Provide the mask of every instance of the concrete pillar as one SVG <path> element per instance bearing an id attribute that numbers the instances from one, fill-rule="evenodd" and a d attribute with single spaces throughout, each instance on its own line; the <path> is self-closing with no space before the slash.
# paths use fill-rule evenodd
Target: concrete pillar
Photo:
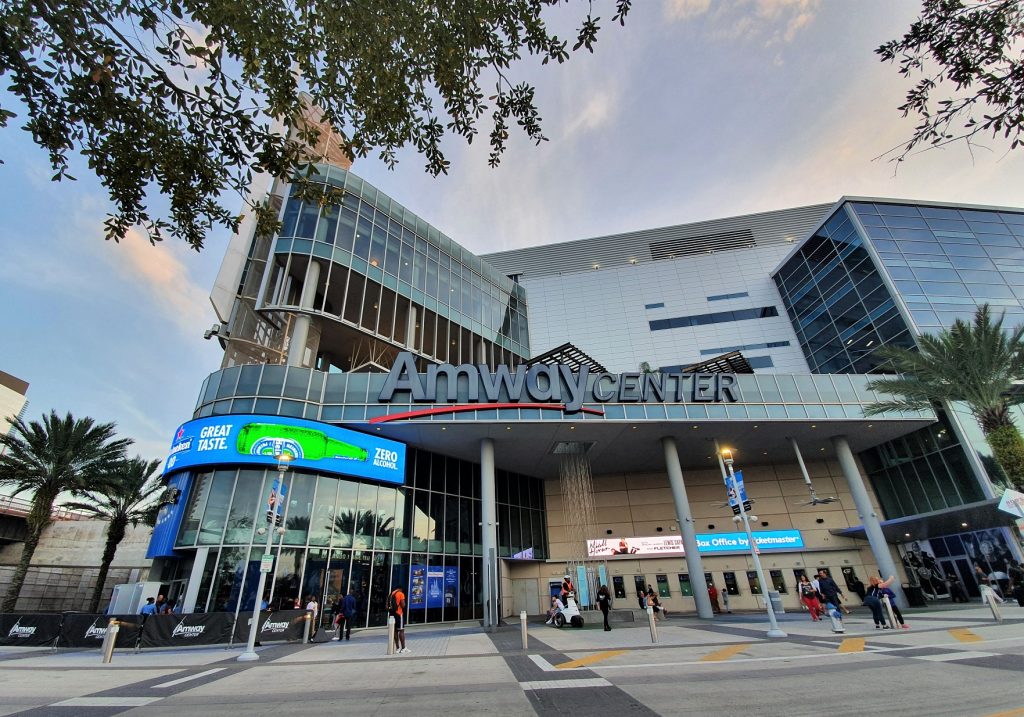
<path id="1" fill-rule="evenodd" d="M 409 307 L 406 331 L 407 347 L 416 352 L 419 352 L 419 343 L 417 339 L 418 334 L 416 326 L 418 322 L 418 313 L 416 305 L 410 303 Z"/>
<path id="2" fill-rule="evenodd" d="M 187 614 L 195 612 L 195 606 L 210 548 L 208 546 L 198 548 L 196 551 L 193 564 L 187 584 L 182 607 L 182 613 Z"/>
<path id="3" fill-rule="evenodd" d="M 896 604 L 903 609 L 908 606 L 901 586 L 901 582 L 887 542 L 881 529 L 879 517 L 871 503 L 864 481 L 845 436 L 838 436 L 831 439 L 833 447 L 836 452 L 840 467 L 850 489 L 856 508 L 864 526 L 865 532 L 880 572 L 880 578 L 884 580 L 892 575 L 898 577 L 890 587 L 896 595 Z"/>
<path id="4" fill-rule="evenodd" d="M 483 573 L 482 578 L 484 610 L 484 626 L 497 625 L 497 600 L 495 578 L 497 559 L 496 523 L 494 441 L 490 438 L 483 438 L 481 442 L 481 514 L 482 558 Z"/>
<path id="5" fill-rule="evenodd" d="M 685 556 L 697 612 L 700 618 L 712 619 L 713 613 L 697 543 L 694 523 L 689 505 L 675 439 L 671 437 L 662 437 L 662 443 L 667 471 L 674 500 L 677 519 L 684 546 Z"/>
<path id="6" fill-rule="evenodd" d="M 287 366 L 302 366 L 308 339 L 311 317 L 305 313 L 296 316 L 290 340 L 287 361 Z M 317 261 L 310 259 L 307 269 L 299 305 L 303 309 L 313 309 L 320 272 L 320 265 Z"/>

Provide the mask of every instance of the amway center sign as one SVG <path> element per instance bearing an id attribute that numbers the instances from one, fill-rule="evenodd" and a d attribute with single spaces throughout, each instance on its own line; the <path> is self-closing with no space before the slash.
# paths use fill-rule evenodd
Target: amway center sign
<path id="1" fill-rule="evenodd" d="M 476 404 L 521 404 L 530 402 L 560 404 L 568 414 L 582 411 L 585 403 L 708 402 L 737 402 L 741 400 L 736 375 L 731 373 L 623 373 L 593 372 L 585 365 L 574 372 L 570 366 L 563 364 L 518 365 L 514 371 L 502 364 L 492 373 L 487 364 L 447 364 L 428 366 L 425 373 L 417 373 L 415 356 L 407 351 L 398 355 L 378 397 L 379 402 L 452 403 L 460 401 Z"/>

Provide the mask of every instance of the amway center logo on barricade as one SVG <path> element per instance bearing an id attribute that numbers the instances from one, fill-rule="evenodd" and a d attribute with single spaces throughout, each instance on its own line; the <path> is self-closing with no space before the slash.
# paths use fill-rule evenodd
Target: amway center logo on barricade
<path id="1" fill-rule="evenodd" d="M 24 638 L 28 638 L 35 634 L 37 628 L 34 626 L 20 626 L 20 618 L 12 627 L 8 634 L 8 637 Z"/>
<path id="2" fill-rule="evenodd" d="M 205 630 L 206 625 L 187 626 L 183 620 L 172 631 L 171 637 L 193 638 L 201 636 Z"/>
<path id="3" fill-rule="evenodd" d="M 103 623 L 93 623 L 86 631 L 84 636 L 87 640 L 89 638 L 104 639 L 107 633 L 107 624 Z"/>
<path id="4" fill-rule="evenodd" d="M 261 632 L 281 633 L 286 631 L 290 625 L 290 621 L 274 622 L 273 623 L 272 618 L 268 618 L 260 628 Z"/>

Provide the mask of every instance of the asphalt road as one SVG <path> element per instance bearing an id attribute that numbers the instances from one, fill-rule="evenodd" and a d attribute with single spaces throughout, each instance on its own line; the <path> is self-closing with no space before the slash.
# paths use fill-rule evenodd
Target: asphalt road
<path id="1" fill-rule="evenodd" d="M 864 715 L 870 713 L 970 717 L 1024 717 L 1024 608 L 1011 608 L 1000 626 L 983 608 L 909 613 L 910 630 L 876 631 L 865 615 L 856 613 L 846 620 L 846 634 L 834 635 L 825 623 L 812 623 L 802 615 L 787 615 L 781 625 L 790 635 L 784 640 L 767 640 L 761 616 L 725 616 L 710 623 L 684 618 L 660 623 L 658 643 L 653 645 L 646 625 L 617 626 L 613 631 L 557 629 L 531 624 L 529 650 L 522 650 L 518 628 L 509 627 L 492 634 L 472 625 L 409 629 L 410 654 L 385 656 L 385 634 L 366 630 L 347 642 L 265 647 L 258 663 L 236 663 L 238 651 L 220 647 L 117 653 L 111 665 L 101 665 L 97 651 L 49 651 L 0 647 L 0 714 L 106 717 L 114 714 L 150 717 L 168 715 L 403 715 L 497 714 L 504 715 L 746 715 Z"/>

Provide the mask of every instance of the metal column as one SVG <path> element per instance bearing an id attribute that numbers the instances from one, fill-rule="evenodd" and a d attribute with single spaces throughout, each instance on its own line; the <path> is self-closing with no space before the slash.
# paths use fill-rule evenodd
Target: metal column
<path id="1" fill-rule="evenodd" d="M 308 339 L 311 318 L 307 313 L 296 316 L 289 345 L 287 361 L 287 366 L 302 366 Z M 300 301 L 300 309 L 313 309 L 320 272 L 320 264 L 311 258 L 307 268 Z"/>
<path id="2" fill-rule="evenodd" d="M 856 508 L 864 526 L 865 532 L 880 572 L 880 579 L 885 580 L 890 576 L 899 576 L 887 542 L 881 528 L 879 518 L 872 505 L 863 479 L 845 436 L 838 436 L 831 439 L 842 471 L 850 489 Z M 909 607 L 898 578 L 890 587 L 895 594 L 897 605 L 902 608 Z"/>
<path id="3" fill-rule="evenodd" d="M 483 438 L 481 442 L 481 494 L 482 578 L 484 610 L 484 626 L 497 626 L 497 592 L 494 577 L 497 565 L 495 486 L 494 440 L 490 438 Z"/>
<path id="4" fill-rule="evenodd" d="M 674 437 L 662 437 L 662 443 L 667 471 L 674 500 L 677 519 L 684 546 L 686 561 L 698 616 L 710 620 L 713 616 L 713 612 L 696 539 L 696 535 L 678 455 L 677 445 Z"/>

